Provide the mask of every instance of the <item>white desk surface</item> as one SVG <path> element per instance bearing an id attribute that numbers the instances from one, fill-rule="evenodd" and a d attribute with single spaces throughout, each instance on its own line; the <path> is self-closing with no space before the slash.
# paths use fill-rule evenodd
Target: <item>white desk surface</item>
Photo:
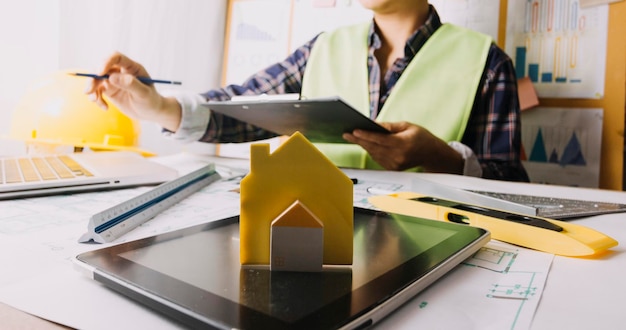
<path id="1" fill-rule="evenodd" d="M 532 329 L 623 329 L 626 325 L 626 311 L 623 303 L 626 292 L 626 253 L 626 213 L 572 220 L 577 224 L 588 226 L 611 236 L 622 244 L 595 258 L 572 258 L 555 256 L 544 291 L 532 324 Z M 80 276 L 64 262 L 53 260 L 44 260 L 33 251 L 33 256 L 39 263 L 34 266 L 11 258 L 12 249 L 29 249 L 18 240 L 9 240 L 12 248 L 7 248 L 9 242 L 0 242 L 4 251 L 0 255 L 0 291 L 21 290 L 25 301 L 42 300 L 41 305 L 26 312 L 49 319 L 62 325 L 71 325 L 72 312 L 63 304 L 70 299 L 79 299 L 82 303 L 97 306 L 106 306 L 106 301 L 89 301 L 89 295 L 104 290 L 100 285 Z M 626 193 L 604 190 L 494 181 L 444 174 L 415 174 L 368 171 L 350 171 L 351 176 L 365 175 L 369 178 L 390 178 L 406 180 L 409 187 L 411 175 L 416 175 L 445 184 L 465 188 L 593 200 L 626 203 Z M 0 328 L 44 328 L 56 329 L 60 326 L 20 312 L 20 306 L 10 306 L 0 303 Z M 112 301 L 124 304 L 126 308 L 138 310 L 141 320 L 134 320 L 144 328 L 161 329 L 178 328 L 176 324 L 130 301 L 122 300 L 115 293 L 108 293 Z M 412 300 L 384 320 L 378 328 L 411 329 L 416 325 L 411 322 L 419 311 L 418 300 Z M 247 166 L 247 161 L 181 155 L 168 158 L 165 162 L 174 166 L 186 166 L 194 162 L 214 161 L 237 167 Z M 92 316 L 101 320 L 102 329 L 123 328 L 129 320 L 118 320 L 104 313 L 96 313 Z M 441 329 L 459 328 L 453 313 L 441 321 Z M 49 283 L 39 283 L 34 280 L 38 277 L 55 279 L 57 288 L 51 288 Z M 0 210 L 10 210 L 13 201 L 0 201 Z M 29 285 L 24 286 L 24 278 L 33 278 Z M 472 324 L 464 324 L 463 328 L 473 329 Z M 88 211 L 86 219 L 94 212 Z M 58 297 L 49 297 L 57 292 Z"/>

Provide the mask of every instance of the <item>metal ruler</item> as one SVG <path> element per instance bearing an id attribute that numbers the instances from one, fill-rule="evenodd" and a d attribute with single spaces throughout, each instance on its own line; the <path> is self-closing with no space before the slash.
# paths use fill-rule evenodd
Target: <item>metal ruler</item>
<path id="1" fill-rule="evenodd" d="M 145 193 L 93 215 L 90 219 L 87 232 L 80 237 L 79 242 L 85 243 L 91 241 L 98 243 L 106 243 L 111 242 L 151 219 L 158 214 L 204 187 L 220 179 L 220 175 L 216 172 L 214 164 L 210 164 L 193 172 L 173 180 L 164 183 Z"/>

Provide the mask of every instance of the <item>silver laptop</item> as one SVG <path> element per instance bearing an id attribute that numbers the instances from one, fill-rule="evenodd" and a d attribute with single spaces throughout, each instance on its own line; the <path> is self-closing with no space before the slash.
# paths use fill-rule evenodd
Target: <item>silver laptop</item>
<path id="1" fill-rule="evenodd" d="M 598 215 L 626 212 L 626 204 L 585 200 L 527 195 L 521 194 L 494 192 L 478 190 L 466 190 L 453 187 L 420 178 L 413 178 L 412 183 L 412 190 L 419 193 L 459 202 L 521 214 L 561 220 L 565 220 Z"/>
<path id="2" fill-rule="evenodd" d="M 129 152 L 90 152 L 88 153 L 73 153 L 54 155 L 33 155 L 10 157 L 0 157 L 0 199 L 8 199 L 75 192 L 88 191 L 158 184 L 178 177 L 178 171 L 149 160 L 135 153 Z"/>

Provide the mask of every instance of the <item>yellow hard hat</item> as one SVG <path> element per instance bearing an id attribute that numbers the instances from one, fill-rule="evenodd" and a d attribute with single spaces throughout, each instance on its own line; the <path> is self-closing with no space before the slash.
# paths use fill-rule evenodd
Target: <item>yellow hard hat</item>
<path id="1" fill-rule="evenodd" d="M 77 77 L 70 75 L 70 71 L 59 71 L 41 78 L 33 83 L 22 97 L 13 114 L 10 137 L 30 143 L 39 143 L 66 146 L 85 147 L 95 150 L 124 150 L 133 151 L 146 155 L 154 155 L 138 148 L 138 140 L 140 132 L 140 127 L 138 122 L 126 116 L 110 102 L 108 110 L 103 110 L 90 100 L 84 92 L 87 82 L 84 78 Z"/>

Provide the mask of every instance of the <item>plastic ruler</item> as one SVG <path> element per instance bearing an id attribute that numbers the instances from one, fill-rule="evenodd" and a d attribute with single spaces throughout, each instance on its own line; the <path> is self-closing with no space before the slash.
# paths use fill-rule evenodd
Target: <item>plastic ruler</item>
<path id="1" fill-rule="evenodd" d="M 222 178 L 215 169 L 215 164 L 210 164 L 188 174 L 162 184 L 147 192 L 91 216 L 88 226 L 88 231 L 80 237 L 79 242 L 83 243 L 93 241 L 99 243 L 106 243 L 111 242 L 151 219 L 163 211 L 204 187 Z"/>

